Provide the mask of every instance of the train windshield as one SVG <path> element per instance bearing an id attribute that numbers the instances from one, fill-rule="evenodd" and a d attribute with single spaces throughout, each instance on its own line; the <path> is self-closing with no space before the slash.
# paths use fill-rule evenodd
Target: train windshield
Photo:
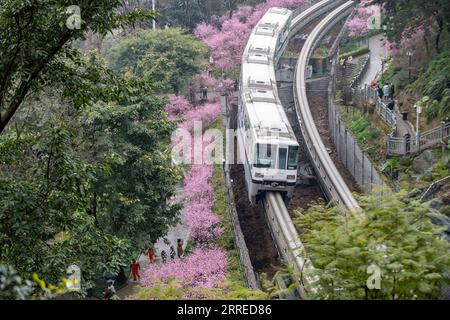
<path id="1" fill-rule="evenodd" d="M 257 144 L 257 160 L 255 166 L 255 167 L 260 168 L 273 168 L 275 167 L 276 155 L 276 147 L 275 145 L 267 144 Z"/>
<path id="2" fill-rule="evenodd" d="M 297 170 L 298 160 L 298 155 L 299 147 L 297 146 L 291 146 L 289 147 L 288 156 L 288 170 Z"/>
<path id="3" fill-rule="evenodd" d="M 287 154 L 287 148 L 279 148 L 279 154 L 278 169 L 282 170 L 286 170 Z"/>

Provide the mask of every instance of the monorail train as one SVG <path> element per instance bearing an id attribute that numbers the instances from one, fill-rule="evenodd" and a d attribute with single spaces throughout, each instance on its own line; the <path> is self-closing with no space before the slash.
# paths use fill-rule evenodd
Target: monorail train
<path id="1" fill-rule="evenodd" d="M 257 202 L 258 196 L 267 191 L 276 191 L 284 193 L 287 197 L 291 198 L 297 181 L 297 173 L 299 145 L 279 99 L 275 73 L 275 68 L 288 40 L 292 15 L 292 11 L 284 8 L 271 8 L 254 28 L 250 37 L 243 55 L 242 62 L 237 130 L 239 157 L 244 166 L 249 198 L 252 203 Z"/>

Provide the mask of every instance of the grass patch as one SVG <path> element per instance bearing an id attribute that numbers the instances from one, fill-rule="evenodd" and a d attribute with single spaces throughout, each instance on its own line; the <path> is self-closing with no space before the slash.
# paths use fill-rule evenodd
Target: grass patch
<path id="1" fill-rule="evenodd" d="M 347 58 L 351 56 L 354 57 L 369 53 L 370 51 L 369 47 L 367 46 L 363 46 L 361 47 L 357 47 L 357 49 L 350 51 L 346 53 L 343 53 L 339 55 L 339 60 Z"/>
<path id="2" fill-rule="evenodd" d="M 221 225 L 224 229 L 223 233 L 217 240 L 217 244 L 222 248 L 227 251 L 228 257 L 228 264 L 229 280 L 233 282 L 237 282 L 240 284 L 245 285 L 245 280 L 240 267 L 240 263 L 238 254 L 234 244 L 233 226 L 228 209 L 228 203 L 227 190 L 224 184 L 224 174 L 221 165 L 214 165 L 213 183 L 214 191 L 214 197 L 213 212 L 221 218 Z M 218 129 L 224 132 L 222 121 L 223 118 L 220 115 L 212 126 L 212 128 Z"/>
<path id="3" fill-rule="evenodd" d="M 375 163 L 379 165 L 383 164 L 386 158 L 386 140 L 391 130 L 378 116 L 365 114 L 353 107 L 338 106 L 338 110 L 346 124 L 346 126 L 358 143 L 363 152 Z"/>

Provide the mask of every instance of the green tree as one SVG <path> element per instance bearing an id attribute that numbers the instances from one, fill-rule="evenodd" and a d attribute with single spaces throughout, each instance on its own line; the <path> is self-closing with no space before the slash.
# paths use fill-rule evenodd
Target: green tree
<path id="1" fill-rule="evenodd" d="M 373 3 L 383 4 L 386 13 L 385 22 L 388 26 L 387 30 L 387 34 L 389 38 L 399 44 L 402 37 L 407 36 L 417 28 L 423 26 L 427 28 L 430 27 L 435 32 L 434 45 L 436 52 L 440 54 L 441 48 L 441 42 L 443 31 L 450 32 L 450 14 L 448 9 L 450 5 L 450 0 L 433 0 L 427 1 L 425 6 L 423 1 L 419 0 L 397 1 L 399 0 L 375 0 Z"/>
<path id="2" fill-rule="evenodd" d="M 149 96 L 150 88 L 146 82 L 129 76 L 119 76 L 104 66 L 100 60 L 92 56 L 86 59 L 77 59 L 77 67 L 71 69 L 71 75 L 64 88 L 57 86 L 44 92 L 30 94 L 25 101 L 24 105 L 0 139 L 0 257 L 16 268 L 21 274 L 26 275 L 36 272 L 47 281 L 55 283 L 65 276 L 68 265 L 75 264 L 81 267 L 84 287 L 88 287 L 98 274 L 114 275 L 152 239 L 156 239 L 165 234 L 169 226 L 176 223 L 179 211 L 179 205 L 172 206 L 167 202 L 175 193 L 175 186 L 180 177 L 179 172 L 172 167 L 168 148 L 171 133 L 175 125 L 167 120 L 164 111 L 165 99 Z"/>
<path id="3" fill-rule="evenodd" d="M 205 54 L 205 50 L 202 44 L 191 35 L 187 35 L 180 29 L 166 29 L 154 31 L 142 30 L 137 32 L 133 35 L 124 39 L 119 43 L 112 47 L 109 57 L 112 68 L 118 72 L 123 72 L 130 71 L 135 75 L 144 79 L 153 85 L 156 91 L 163 92 L 168 92 L 172 91 L 177 94 L 181 91 L 183 87 L 191 78 L 195 74 L 201 70 L 201 60 Z"/>
<path id="4" fill-rule="evenodd" d="M 407 197 L 405 191 L 397 194 L 388 195 L 383 198 L 377 195 L 362 196 L 359 200 L 365 218 L 360 220 L 360 215 L 350 214 L 345 217 L 340 215 L 336 209 L 313 206 L 306 215 L 302 215 L 297 222 L 301 230 L 301 236 L 307 253 L 313 264 L 320 279 L 318 283 L 319 289 L 316 298 L 323 299 L 435 299 L 439 297 L 442 285 L 448 281 L 447 277 L 450 259 L 449 252 L 450 244 L 439 236 L 443 229 L 433 224 L 427 206 Z M 368 290 L 367 281 L 370 276 L 367 272 L 370 265 L 376 265 L 381 271 L 380 290 Z"/>
<path id="5" fill-rule="evenodd" d="M 166 234 L 168 227 L 177 222 L 180 205 L 168 205 L 166 200 L 175 196 L 175 184 L 182 179 L 179 170 L 171 165 L 171 156 L 169 148 L 171 134 L 175 127 L 174 123 L 168 121 L 164 113 L 165 99 L 153 97 L 146 94 L 150 89 L 146 86 L 134 88 L 136 95 L 117 104 L 97 104 L 88 108 L 79 120 L 84 126 L 81 130 L 86 155 L 93 156 L 92 162 L 108 166 L 108 171 L 98 171 L 89 194 L 91 204 L 89 212 L 95 217 L 98 226 L 103 230 L 129 241 L 135 255 L 143 251 L 150 242 Z"/>
<path id="6" fill-rule="evenodd" d="M 52 84 L 44 79 L 46 75 L 52 75 L 52 77 L 63 81 L 69 77 L 68 72 L 71 68 L 60 68 L 62 64 L 54 63 L 57 58 L 65 58 L 71 60 L 74 56 L 74 51 L 70 44 L 73 40 L 84 39 L 86 32 L 90 31 L 101 34 L 105 34 L 116 28 L 121 28 L 141 20 L 152 18 L 154 14 L 138 10 L 125 14 L 118 14 L 117 9 L 121 7 L 121 0 L 101 1 L 80 0 L 76 2 L 80 9 L 81 23 L 79 27 L 73 24 L 67 26 L 66 22 L 76 21 L 72 16 L 74 12 L 66 10 L 74 2 L 63 0 L 52 0 L 48 1 L 32 0 L 7 0 L 1 2 L 0 7 L 0 71 L 0 134 L 4 129 L 23 102 L 28 93 Z"/>
<path id="7" fill-rule="evenodd" d="M 0 177 L 0 245 L 1 259 L 12 265 L 23 275 L 28 276 L 37 271 L 47 282 L 57 283 L 67 276 L 66 270 L 69 265 L 76 264 L 82 269 L 83 286 L 88 286 L 97 272 L 116 274 L 123 263 L 128 246 L 123 240 L 103 232 L 95 227 L 93 219 L 87 213 L 87 202 L 80 190 L 92 183 L 93 166 L 83 162 L 73 146 L 75 132 L 64 123 L 48 122 L 39 132 L 31 131 L 24 132 L 20 137 L 14 134 L 2 135 L 0 139 L 0 164 L 2 173 Z"/>

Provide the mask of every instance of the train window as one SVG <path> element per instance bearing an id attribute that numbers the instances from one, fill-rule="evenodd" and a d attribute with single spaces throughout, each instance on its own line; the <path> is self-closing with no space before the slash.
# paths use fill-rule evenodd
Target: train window
<path id="1" fill-rule="evenodd" d="M 286 169 L 287 157 L 287 148 L 280 148 L 279 151 L 279 156 L 278 169 L 284 170 Z"/>
<path id="2" fill-rule="evenodd" d="M 298 160 L 298 155 L 299 147 L 297 146 L 291 146 L 289 147 L 288 158 L 288 170 L 297 170 Z"/>
<path id="3" fill-rule="evenodd" d="M 258 168 L 273 168 L 275 167 L 276 155 L 276 146 L 269 144 L 257 144 L 257 160 L 255 165 L 254 166 Z"/>

